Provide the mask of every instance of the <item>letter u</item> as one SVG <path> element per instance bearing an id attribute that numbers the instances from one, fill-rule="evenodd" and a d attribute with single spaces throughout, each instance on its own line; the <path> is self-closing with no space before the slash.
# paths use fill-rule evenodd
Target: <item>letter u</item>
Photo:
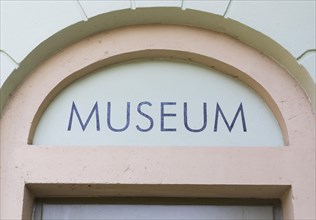
<path id="1" fill-rule="evenodd" d="M 107 124 L 110 130 L 116 132 L 120 132 L 124 131 L 129 127 L 130 121 L 130 102 L 127 102 L 127 108 L 126 119 L 126 123 L 124 127 L 122 128 L 114 128 L 111 124 L 111 102 L 107 102 Z"/>
<path id="2" fill-rule="evenodd" d="M 200 129 L 196 129 L 190 128 L 188 124 L 187 107 L 187 102 L 184 102 L 184 123 L 185 127 L 188 131 L 195 132 L 199 132 L 203 131 L 206 128 L 207 124 L 207 104 L 205 103 L 203 103 L 203 125 Z"/>

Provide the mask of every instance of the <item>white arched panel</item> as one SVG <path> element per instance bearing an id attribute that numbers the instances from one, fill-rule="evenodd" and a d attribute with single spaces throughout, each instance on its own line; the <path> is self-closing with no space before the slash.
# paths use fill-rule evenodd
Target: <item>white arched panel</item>
<path id="1" fill-rule="evenodd" d="M 282 132 L 273 114 L 260 96 L 243 83 L 233 77 L 203 66 L 187 63 L 157 60 L 155 61 L 141 61 L 125 63 L 101 69 L 72 83 L 57 96 L 44 113 L 36 129 L 32 144 L 41 145 L 92 145 L 157 146 L 283 146 Z"/>

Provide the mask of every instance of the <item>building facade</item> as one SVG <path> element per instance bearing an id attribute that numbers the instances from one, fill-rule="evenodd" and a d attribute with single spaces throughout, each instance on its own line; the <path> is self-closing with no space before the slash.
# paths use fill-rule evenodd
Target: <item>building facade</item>
<path id="1" fill-rule="evenodd" d="M 189 218 L 216 219 L 220 218 L 243 219 L 315 219 L 315 54 L 316 1 L 145 1 L 126 1 L 1 1 L 1 219 L 28 219 L 79 218 L 69 204 L 81 206 L 82 217 L 105 219 L 104 215 L 92 216 L 95 209 L 114 213 L 108 218 L 127 218 L 132 210 L 138 209 L 134 218 Z"/>

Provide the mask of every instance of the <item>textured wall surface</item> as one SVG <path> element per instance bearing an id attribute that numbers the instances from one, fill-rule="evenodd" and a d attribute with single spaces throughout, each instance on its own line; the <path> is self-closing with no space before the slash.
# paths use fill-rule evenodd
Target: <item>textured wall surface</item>
<path id="1" fill-rule="evenodd" d="M 41 43 L 54 34 L 71 25 L 81 21 L 85 21 L 95 16 L 113 11 L 125 9 L 135 10 L 146 7 L 177 7 L 183 10 L 190 9 L 198 10 L 223 16 L 226 18 L 235 20 L 248 26 L 266 35 L 276 41 L 287 50 L 304 66 L 315 81 L 315 61 L 316 57 L 315 44 L 316 23 L 315 12 L 315 1 L 311 0 L 258 1 L 254 0 L 249 1 L 229 0 L 218 1 L 210 0 L 124 0 L 115 1 L 111 0 L 96 1 L 72 0 L 56 1 L 52 0 L 38 1 L 21 1 L 1 0 L 1 50 L 0 54 L 1 62 L 1 86 L 7 78 L 32 51 Z"/>
<path id="2" fill-rule="evenodd" d="M 115 196 L 119 195 L 144 196 L 196 196 L 250 198 L 277 198 L 282 200 L 282 207 L 285 219 L 315 219 L 315 116 L 305 92 L 313 99 L 315 80 L 315 0 L 244 1 L 240 0 L 170 0 L 166 1 L 124 0 L 85 1 L 77 0 L 15 1 L 1 0 L 1 110 L 4 102 L 8 100 L 0 120 L 1 182 L 1 219 L 26 219 L 32 215 L 33 197 L 59 196 Z M 171 57 L 194 60 L 206 65 L 210 60 L 227 72 L 235 73 L 256 90 L 265 100 L 274 112 L 282 129 L 286 146 L 279 148 L 214 148 L 210 149 L 196 148 L 104 148 L 100 147 L 67 149 L 59 146 L 46 147 L 31 145 L 29 141 L 40 116 L 53 96 L 73 80 L 103 66 L 136 58 L 148 57 L 151 52 L 153 57 Z M 135 185 L 142 183 L 162 187 L 158 191 L 151 188 L 147 191 L 142 187 L 135 191 Z M 169 184 L 184 185 L 176 191 L 172 188 L 164 189 Z M 211 190 L 199 186 L 216 186 Z M 107 190 L 111 184 L 118 188 Z M 139 24 L 157 24 L 161 25 L 140 25 Z M 139 26 L 117 28 L 131 25 Z M 127 188 L 122 192 L 124 183 Z"/>

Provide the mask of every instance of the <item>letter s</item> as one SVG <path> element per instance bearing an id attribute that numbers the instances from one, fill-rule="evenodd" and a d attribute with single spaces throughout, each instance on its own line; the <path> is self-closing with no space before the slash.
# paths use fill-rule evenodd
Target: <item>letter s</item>
<path id="1" fill-rule="evenodd" d="M 139 114 L 143 116 L 149 120 L 149 124 L 150 123 L 148 128 L 142 128 L 138 125 L 136 126 L 137 130 L 141 131 L 142 132 L 146 132 L 150 131 L 153 127 L 154 123 L 154 121 L 152 117 L 145 113 L 141 110 L 141 106 L 144 105 L 152 106 L 153 105 L 149 102 L 145 101 L 144 102 L 140 102 L 137 107 L 137 110 Z"/>

